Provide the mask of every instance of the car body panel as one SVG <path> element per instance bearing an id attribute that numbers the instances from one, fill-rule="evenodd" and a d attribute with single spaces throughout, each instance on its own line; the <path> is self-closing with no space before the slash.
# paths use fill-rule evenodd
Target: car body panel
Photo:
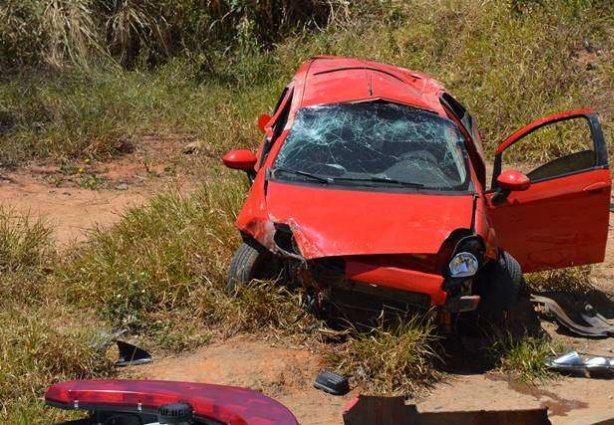
<path id="1" fill-rule="evenodd" d="M 288 224 L 293 231 L 303 257 L 309 259 L 333 256 L 415 253 L 428 254 L 437 253 L 451 232 L 459 228 L 470 228 L 473 214 L 473 196 L 469 194 L 446 195 L 404 192 L 384 192 L 351 188 L 326 188 L 274 181 L 268 181 L 266 204 L 261 211 L 260 218 L 268 214 L 268 221 Z M 266 242 L 261 235 L 243 229 L 262 242 Z M 242 213 L 239 219 L 240 225 L 245 217 Z"/>
<path id="2" fill-rule="evenodd" d="M 506 203 L 490 209 L 490 214 L 500 245 L 518 260 L 524 272 L 530 272 L 602 262 L 604 258 L 608 230 L 611 176 L 607 169 L 600 169 L 535 183 L 526 191 L 510 193 Z"/>
<path id="3" fill-rule="evenodd" d="M 532 182 L 527 190 L 510 193 L 505 204 L 489 207 L 489 213 L 500 244 L 518 260 L 524 272 L 540 271 L 602 262 L 604 260 L 609 222 L 609 210 L 611 187 L 611 177 L 608 167 L 607 150 L 597 116 L 593 110 L 585 109 L 555 114 L 539 119 L 515 132 L 498 146 L 492 185 L 502 171 L 502 155 L 505 150 L 516 143 L 522 143 L 522 138 L 544 126 L 569 119 L 586 118 L 590 126 L 594 145 L 595 167 Z M 492 192 L 488 197 L 493 198 Z"/>
<path id="4" fill-rule="evenodd" d="M 144 409 L 155 410 L 162 405 L 181 402 L 190 404 L 196 417 L 211 419 L 229 425 L 297 425 L 298 423 L 290 411 L 280 403 L 255 391 L 242 388 L 218 385 L 168 381 L 144 380 L 78 380 L 62 382 L 51 386 L 45 396 L 45 401 L 50 404 L 71 409 L 113 410 L 132 409 L 137 412 Z"/>
<path id="5" fill-rule="evenodd" d="M 398 103 L 412 105 L 439 113 L 445 117 L 439 98 L 439 94 L 443 89 L 443 85 L 437 81 L 423 74 L 401 68 L 370 61 L 350 58 L 318 56 L 313 59 L 304 75 L 305 84 L 299 107 L 333 103 L 371 100 L 375 98 L 390 99 Z M 301 79 L 302 75 L 298 73 L 296 78 Z"/>

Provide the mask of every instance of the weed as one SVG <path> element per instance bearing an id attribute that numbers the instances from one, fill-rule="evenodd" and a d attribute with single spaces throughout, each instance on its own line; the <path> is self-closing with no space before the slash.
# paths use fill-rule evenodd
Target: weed
<path id="1" fill-rule="evenodd" d="M 418 389 L 424 385 L 432 382 L 437 378 L 437 373 L 432 366 L 438 357 L 434 349 L 438 338 L 434 331 L 434 325 L 431 321 L 416 317 L 408 321 L 389 328 L 382 325 L 366 333 L 359 333 L 353 336 L 335 353 L 329 356 L 329 360 L 332 364 L 336 364 L 340 372 L 350 375 L 361 385 L 365 387 L 368 391 L 377 392 L 404 394 L 414 393 Z"/>
<path id="2" fill-rule="evenodd" d="M 525 336 L 520 338 L 514 337 L 508 334 L 494 342 L 491 353 L 497 357 L 502 370 L 510 374 L 514 378 L 526 383 L 533 383 L 550 377 L 551 375 L 546 365 L 546 360 L 563 351 L 559 343 L 554 342 L 545 336 Z"/>
<path id="3" fill-rule="evenodd" d="M 591 279 L 592 266 L 584 266 L 582 267 L 569 268 L 529 274 L 525 276 L 525 279 L 528 291 L 532 293 L 547 292 L 560 292 L 570 294 L 580 294 L 585 293 L 594 288 Z"/>
<path id="4" fill-rule="evenodd" d="M 79 180 L 79 186 L 82 188 L 92 190 L 97 190 L 101 188 L 104 184 L 104 179 L 102 179 L 93 173 L 82 173 Z"/>

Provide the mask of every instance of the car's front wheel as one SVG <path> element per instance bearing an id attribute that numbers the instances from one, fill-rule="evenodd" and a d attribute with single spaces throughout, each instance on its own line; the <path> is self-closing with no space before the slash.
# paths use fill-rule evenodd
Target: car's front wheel
<path id="1" fill-rule="evenodd" d="M 519 296 L 523 283 L 523 277 L 521 267 L 517 260 L 504 250 L 497 261 L 490 264 L 487 267 L 481 274 L 478 284 L 478 288 L 481 298 L 479 309 L 479 313 L 488 317 L 498 317 L 505 311 L 512 309 L 518 302 Z"/>
<path id="2" fill-rule="evenodd" d="M 226 289 L 229 294 L 234 295 L 238 287 L 248 283 L 254 279 L 264 279 L 273 277 L 276 262 L 272 253 L 260 245 L 254 242 L 243 242 L 235 252 L 230 264 L 227 280 Z"/>

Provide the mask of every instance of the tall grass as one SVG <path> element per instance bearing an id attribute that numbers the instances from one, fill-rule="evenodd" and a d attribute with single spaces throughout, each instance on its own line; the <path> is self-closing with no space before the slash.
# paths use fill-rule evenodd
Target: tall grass
<path id="1" fill-rule="evenodd" d="M 399 394 L 412 394 L 424 386 L 433 382 L 439 376 L 434 366 L 438 359 L 436 343 L 438 338 L 435 331 L 434 323 L 426 319 L 416 317 L 408 321 L 391 326 L 380 325 L 369 332 L 362 332 L 352 336 L 343 346 L 338 348 L 331 354 L 329 359 L 337 368 L 341 372 L 350 376 L 367 391 L 376 393 Z"/>
<path id="2" fill-rule="evenodd" d="M 14 78 L 0 80 L 0 163 L 11 166 L 40 157 L 102 156 L 115 153 L 119 138 L 137 137 L 141 132 L 186 132 L 200 140 L 209 154 L 219 154 L 228 146 L 254 146 L 259 137 L 253 120 L 260 113 L 269 111 L 282 87 L 288 82 L 299 63 L 316 54 L 336 54 L 374 59 L 424 71 L 441 80 L 466 105 L 476 118 L 489 156 L 501 140 L 519 127 L 548 113 L 580 107 L 595 107 L 602 115 L 608 143 L 614 138 L 613 111 L 608 95 L 614 87 L 614 8 L 607 2 L 567 2 L 549 1 L 521 7 L 521 12 L 513 12 L 507 2 L 486 2 L 467 0 L 451 2 L 359 2 L 350 8 L 348 18 L 317 33 L 299 31 L 277 44 L 274 50 L 262 51 L 226 44 L 216 50 L 212 44 L 205 54 L 186 44 L 173 60 L 158 61 L 156 66 L 144 64 L 129 72 L 117 68 L 104 59 L 88 71 L 78 70 L 49 73 L 38 68 Z M 175 39 L 167 18 L 149 21 L 142 15 L 150 13 L 140 9 L 124 18 L 115 17 L 132 29 L 121 35 L 110 29 L 106 36 L 122 45 L 131 43 L 122 40 L 134 31 L 138 37 L 157 37 Z M 548 146 L 537 145 L 526 151 L 527 159 L 542 158 Z M 181 2 L 174 10 L 176 14 L 188 13 L 189 6 Z M 130 2 L 114 2 L 116 13 Z M 119 62 L 128 47 L 117 47 Z M 29 50 L 20 43 L 14 49 Z M 36 8 L 23 5 L 14 10 Z M 222 3 L 218 12 L 227 11 Z"/>
<path id="3" fill-rule="evenodd" d="M 346 14 L 348 4 L 342 0 L 277 0 L 257 2 L 247 1 L 212 1 L 184 0 L 180 1 L 160 0 L 9 0 L 0 5 L 0 17 L 4 18 L 0 24 L 0 64 L 16 66 L 40 66 L 44 64 L 57 68 L 74 67 L 88 68 L 91 62 L 110 55 L 127 68 L 132 68 L 139 62 L 152 65 L 178 54 L 209 54 L 213 51 L 222 51 L 229 46 L 245 51 L 267 49 L 290 32 L 306 28 L 324 27 L 332 21 Z"/>
<path id="4" fill-rule="evenodd" d="M 92 348 L 99 326 L 94 318 L 88 317 L 87 312 L 73 310 L 61 302 L 57 288 L 50 287 L 47 278 L 50 268 L 57 260 L 50 237 L 50 230 L 45 224 L 3 208 L 0 212 L 0 338 L 3 342 L 0 349 L 0 421 L 4 423 L 31 423 L 39 417 L 42 410 L 39 396 L 51 382 L 62 379 L 96 376 L 111 371 L 103 354 Z"/>

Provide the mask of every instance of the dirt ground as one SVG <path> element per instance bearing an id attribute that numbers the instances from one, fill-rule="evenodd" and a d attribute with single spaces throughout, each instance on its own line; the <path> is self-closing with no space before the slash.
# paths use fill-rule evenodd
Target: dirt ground
<path id="1" fill-rule="evenodd" d="M 156 192 L 168 187 L 184 192 L 195 186 L 191 177 L 182 171 L 187 157 L 182 152 L 187 141 L 180 137 L 159 138 L 146 136 L 139 144 L 139 148 L 129 152 L 113 162 L 103 163 L 82 162 L 62 165 L 35 165 L 19 171 L 3 173 L 0 177 L 0 203 L 16 210 L 29 212 L 35 217 L 43 218 L 55 226 L 55 238 L 61 244 L 86 239 L 88 230 L 98 225 L 107 226 L 117 221 L 127 208 L 144 203 Z M 125 375 L 156 379 L 184 380 L 243 386 L 259 390 L 275 398 L 292 410 L 302 425 L 341 424 L 341 410 L 358 394 L 359 388 L 342 397 L 327 395 L 312 388 L 315 377 L 323 367 L 323 360 L 307 347 L 292 347 L 254 337 L 240 336 L 175 357 L 156 358 L 153 364 L 129 368 Z M 589 415 L 598 415 L 614 408 L 614 381 L 609 380 L 565 377 L 534 387 L 511 382 L 496 372 L 473 372 L 469 371 L 446 374 L 444 379 L 415 400 L 420 410 L 429 411 L 445 410 L 522 408 L 548 406 L 553 424 L 570 424 Z M 614 282 L 614 233 L 610 232 L 606 262 L 597 266 L 593 275 L 594 284 L 610 305 L 610 311 L 604 313 L 610 318 L 614 318 Z M 614 356 L 614 339 L 590 340 L 560 335 L 553 324 L 545 324 L 546 331 L 581 352 L 597 355 Z"/>
<path id="2" fill-rule="evenodd" d="M 125 154 L 112 161 L 106 162 L 74 161 L 58 165 L 37 164 L 12 172 L 0 173 L 0 205 L 44 220 L 54 228 L 54 236 L 60 245 L 85 239 L 89 230 L 97 226 L 107 226 L 118 221 L 121 213 L 131 207 L 141 205 L 162 189 L 171 189 L 186 193 L 192 186 L 190 176 L 184 172 L 190 159 L 183 151 L 188 142 L 185 137 L 177 136 L 144 136 L 138 142 L 138 148 L 127 145 Z"/>

